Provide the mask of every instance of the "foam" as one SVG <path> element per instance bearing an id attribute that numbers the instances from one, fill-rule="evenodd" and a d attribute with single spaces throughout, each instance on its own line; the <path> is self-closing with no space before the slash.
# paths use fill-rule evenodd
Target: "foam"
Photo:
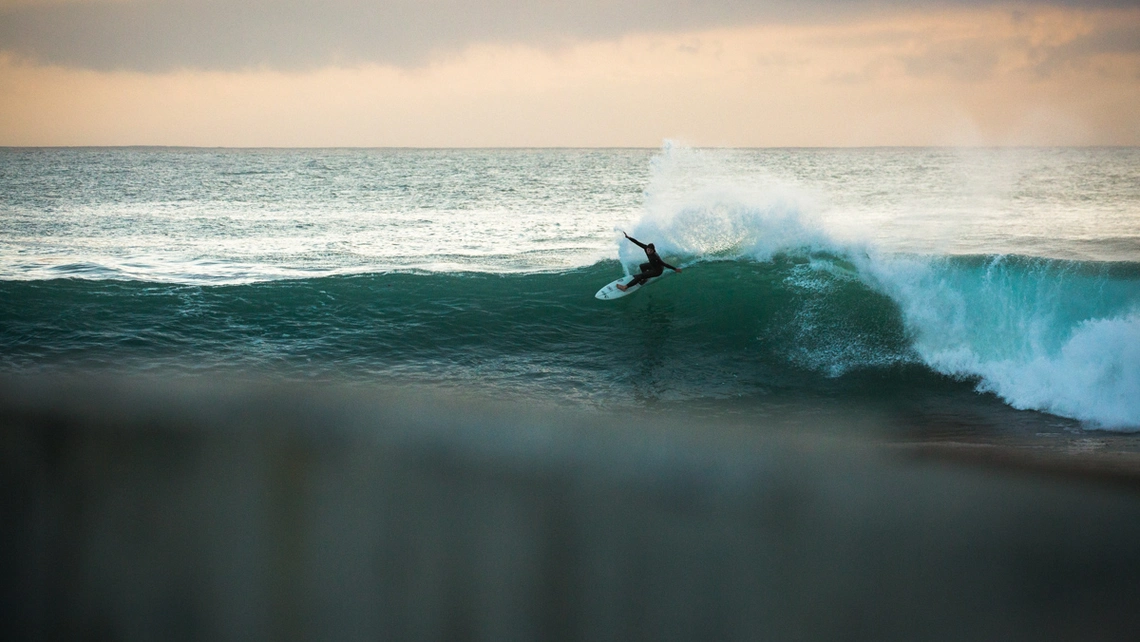
<path id="1" fill-rule="evenodd" d="M 1000 395 L 1015 407 L 1042 409 L 1055 414 L 1076 418 L 1104 428 L 1140 430 L 1140 315 L 1133 314 L 1126 317 L 1090 320 L 1080 324 L 1056 355 L 1039 354 L 1022 360 L 981 361 L 974 367 L 983 378 L 979 388 Z"/>
<path id="2" fill-rule="evenodd" d="M 1015 408 L 1039 410 L 1088 422 L 1093 427 L 1140 430 L 1140 314 L 1136 313 L 1137 300 L 1126 295 L 1138 289 L 1103 273 L 1078 274 L 1070 261 L 991 259 L 984 265 L 927 257 L 876 257 L 863 262 L 870 283 L 898 301 L 920 358 L 936 371 L 954 376 L 979 378 L 978 391 L 994 393 Z"/>

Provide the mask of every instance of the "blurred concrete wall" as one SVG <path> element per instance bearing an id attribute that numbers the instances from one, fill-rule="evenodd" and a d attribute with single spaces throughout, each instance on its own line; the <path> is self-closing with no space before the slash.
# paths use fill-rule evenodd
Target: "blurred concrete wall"
<path id="1" fill-rule="evenodd" d="M 0 618 L 7 639 L 238 640 L 673 640 L 850 639 L 889 640 L 1140 639 L 1140 495 L 1123 488 L 917 460 L 814 432 L 799 436 L 702 424 L 506 408 L 407 394 L 158 383 L 9 381 L 0 387 Z M 842 418 L 820 418 L 829 435 L 843 434 Z"/>

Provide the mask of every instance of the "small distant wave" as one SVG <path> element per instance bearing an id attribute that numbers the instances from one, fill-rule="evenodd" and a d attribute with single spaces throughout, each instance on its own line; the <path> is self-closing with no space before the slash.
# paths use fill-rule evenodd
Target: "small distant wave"
<path id="1" fill-rule="evenodd" d="M 44 278 L 76 278 L 99 279 L 115 279 L 130 278 L 121 270 L 110 266 L 87 262 L 73 262 L 50 265 L 41 269 Z"/>
<path id="2" fill-rule="evenodd" d="M 21 281 L 38 281 L 58 279 L 79 279 L 95 281 L 124 281 L 193 286 L 232 285 L 358 273 L 366 270 L 359 268 L 309 268 L 208 258 L 172 261 L 164 257 L 145 257 L 105 258 L 100 260 L 63 262 L 49 258 L 36 261 L 15 262 L 0 270 L 0 280 Z"/>

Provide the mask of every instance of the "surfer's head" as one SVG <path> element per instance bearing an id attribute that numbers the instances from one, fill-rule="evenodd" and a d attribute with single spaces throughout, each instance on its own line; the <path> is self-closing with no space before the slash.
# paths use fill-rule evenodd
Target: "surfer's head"
<path id="1" fill-rule="evenodd" d="M 647 249 L 651 250 L 655 250 L 655 245 L 652 243 L 648 243 L 647 245 Z"/>

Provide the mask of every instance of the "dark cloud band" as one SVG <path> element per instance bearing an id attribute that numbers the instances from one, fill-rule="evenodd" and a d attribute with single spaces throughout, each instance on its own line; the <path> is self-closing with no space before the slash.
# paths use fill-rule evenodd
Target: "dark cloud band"
<path id="1" fill-rule="evenodd" d="M 571 0 L 393 0 L 382 2 L 359 0 L 134 0 L 126 2 L 19 5 L 0 10 L 0 50 L 40 62 L 103 70 L 114 69 L 161 71 L 183 68 L 208 69 L 270 68 L 303 69 L 331 64 L 386 63 L 407 66 L 420 64 L 434 53 L 452 51 L 477 42 L 553 43 L 562 40 L 606 38 L 633 32 L 692 29 L 777 22 L 836 22 L 871 13 L 926 6 L 990 6 L 998 3 L 981 0 L 853 0 L 777 0 L 766 2 L 743 0 Z M 1016 6 L 1135 7 L 1135 0 L 1055 0 L 1047 2 L 1021 3 Z"/>

